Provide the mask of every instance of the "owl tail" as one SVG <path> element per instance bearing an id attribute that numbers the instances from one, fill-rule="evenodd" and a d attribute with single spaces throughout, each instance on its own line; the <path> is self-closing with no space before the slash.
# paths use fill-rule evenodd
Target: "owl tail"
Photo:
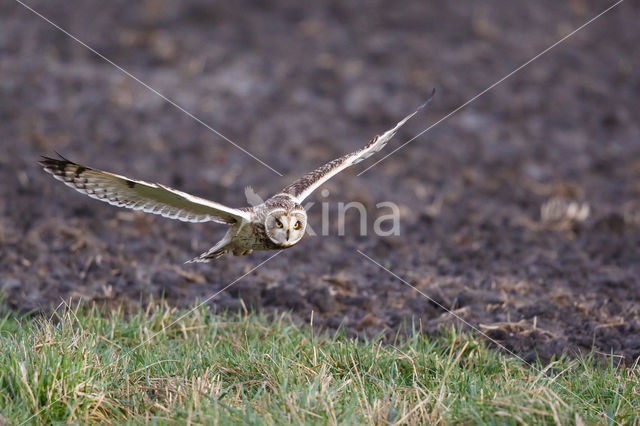
<path id="1" fill-rule="evenodd" d="M 206 252 L 184 263 L 194 263 L 198 262 L 203 263 L 209 262 L 220 257 L 232 248 L 228 246 L 230 244 L 232 234 L 230 229 L 222 239 L 216 245 L 211 248 Z"/>

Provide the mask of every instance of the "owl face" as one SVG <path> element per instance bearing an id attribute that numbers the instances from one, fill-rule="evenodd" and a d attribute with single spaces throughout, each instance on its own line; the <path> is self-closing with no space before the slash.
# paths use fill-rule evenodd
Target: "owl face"
<path id="1" fill-rule="evenodd" d="M 292 246 L 302 239 L 305 230 L 307 218 L 305 212 L 301 210 L 295 210 L 289 211 L 282 209 L 276 209 L 267 215 L 264 223 L 266 232 L 271 241 L 280 246 L 285 247 Z"/>

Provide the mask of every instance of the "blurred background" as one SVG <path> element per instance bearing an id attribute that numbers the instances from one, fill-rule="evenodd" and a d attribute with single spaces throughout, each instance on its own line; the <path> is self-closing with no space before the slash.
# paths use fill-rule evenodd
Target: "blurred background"
<path id="1" fill-rule="evenodd" d="M 112 1 L 54 2 L 29 0 L 25 3 L 282 173 L 282 178 L 16 2 L 5 0 L 0 5 L 0 282 L 5 305 L 21 312 L 47 311 L 70 298 L 133 310 L 163 296 L 172 304 L 187 306 L 216 292 L 265 259 L 270 253 L 224 258 L 203 266 L 182 264 L 215 243 L 227 229 L 213 223 L 187 224 L 107 206 L 66 188 L 37 167 L 39 156 L 59 152 L 75 162 L 149 181 L 155 181 L 233 206 L 246 206 L 243 189 L 249 184 L 263 197 L 273 194 L 297 177 L 330 160 L 354 150 L 410 112 L 437 87 L 436 99 L 401 131 L 382 154 L 386 154 L 605 9 L 610 3 L 583 0 L 526 2 L 500 1 L 423 2 L 341 1 L 313 2 L 280 1 L 232 2 L 147 0 L 139 2 Z M 360 201 L 369 208 L 372 223 L 378 202 L 391 201 L 401 206 L 401 235 L 396 237 L 358 236 L 358 215 L 350 214 L 346 236 L 313 237 L 289 249 L 209 302 L 213 310 L 238 310 L 244 306 L 266 312 L 292 311 L 296 318 L 331 330 L 343 324 L 349 334 L 393 336 L 412 320 L 430 334 L 455 322 L 451 315 L 355 252 L 361 250 L 443 305 L 529 360 L 594 348 L 632 360 L 640 355 L 640 128 L 637 100 L 640 96 L 640 6 L 628 0 L 358 178 L 356 174 L 383 156 L 373 157 L 325 184 L 329 197 L 311 196 L 310 225 L 320 229 L 320 201 L 329 202 L 334 215 L 338 202 Z"/>

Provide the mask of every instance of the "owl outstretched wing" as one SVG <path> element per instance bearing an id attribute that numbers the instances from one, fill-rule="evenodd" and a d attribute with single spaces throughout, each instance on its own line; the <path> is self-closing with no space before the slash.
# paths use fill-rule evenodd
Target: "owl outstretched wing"
<path id="1" fill-rule="evenodd" d="M 90 197 L 118 206 L 160 215 L 169 218 L 189 222 L 202 222 L 211 221 L 228 224 L 250 220 L 249 213 L 245 211 L 228 207 L 221 204 L 198 197 L 158 184 L 135 180 L 115 174 L 94 169 L 74 163 L 64 158 L 58 159 L 44 157 L 40 163 L 46 171 L 65 184 Z"/>
<path id="2" fill-rule="evenodd" d="M 356 151 L 336 159 L 328 163 L 305 175 L 282 190 L 281 192 L 289 194 L 296 198 L 297 202 L 301 202 L 320 186 L 338 173 L 355 164 L 369 157 L 382 149 L 404 124 L 430 102 L 435 93 L 435 88 L 430 97 L 419 107 L 415 111 L 404 118 L 391 129 L 380 135 L 375 136 L 367 145 Z"/>

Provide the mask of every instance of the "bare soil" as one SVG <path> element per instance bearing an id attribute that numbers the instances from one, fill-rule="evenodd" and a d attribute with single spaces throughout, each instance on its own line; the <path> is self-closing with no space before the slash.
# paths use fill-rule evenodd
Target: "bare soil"
<path id="1" fill-rule="evenodd" d="M 526 2 L 442 2 L 435 4 L 417 1 L 229 2 L 147 0 L 143 2 L 27 2 L 31 6 L 282 173 L 280 177 L 14 1 L 0 3 L 0 284 L 7 306 L 21 312 L 47 311 L 69 297 L 136 309 L 152 297 L 183 307 L 216 293 L 272 254 L 222 258 L 205 266 L 182 264 L 214 243 L 224 232 L 224 225 L 183 223 L 115 208 L 84 197 L 53 180 L 35 165 L 40 155 L 58 151 L 75 161 L 147 181 L 155 181 L 234 206 L 245 206 L 243 187 L 250 184 L 264 198 L 316 166 L 357 148 L 415 108 L 437 86 L 438 94 L 428 109 L 404 128 L 384 152 L 391 151 L 604 9 L 603 2 L 581 0 Z M 342 324 L 352 334 L 393 336 L 413 322 L 429 333 L 459 322 L 438 303 L 528 360 L 593 350 L 632 363 L 640 356 L 640 72 L 640 8 L 637 2 L 625 2 L 361 176 L 355 175 L 376 160 L 372 159 L 328 182 L 329 197 L 314 194 L 309 223 L 321 229 L 321 202 L 330 202 L 331 235 L 307 238 L 234 284 L 208 303 L 219 310 L 249 307 L 268 312 L 291 310 L 296 318 L 333 330 Z M 402 207 L 400 237 L 358 236 L 358 215 L 348 214 L 347 236 L 337 236 L 337 203 L 355 200 L 368 206 L 370 232 L 380 202 L 391 201 Z M 366 253 L 420 291 L 424 296 L 356 252 Z"/>

